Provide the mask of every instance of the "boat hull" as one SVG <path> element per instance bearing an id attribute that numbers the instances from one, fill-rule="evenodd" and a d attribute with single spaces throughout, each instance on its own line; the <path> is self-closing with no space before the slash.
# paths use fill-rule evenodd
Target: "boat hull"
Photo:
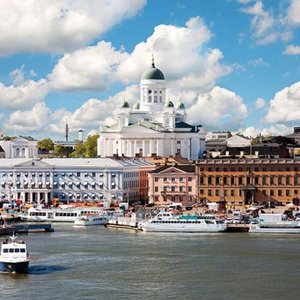
<path id="1" fill-rule="evenodd" d="M 226 226 L 222 226 L 221 224 L 217 226 L 216 226 L 212 224 L 205 226 L 201 224 L 194 225 L 193 227 L 193 224 L 184 225 L 186 224 L 166 224 L 162 225 L 160 223 L 158 227 L 157 224 L 145 223 L 147 224 L 140 225 L 140 227 L 143 231 L 150 232 L 177 232 L 198 233 L 215 233 L 222 232 L 226 231 Z"/>
<path id="2" fill-rule="evenodd" d="M 249 231 L 249 233 L 269 233 L 286 234 L 300 234 L 300 228 L 288 228 L 290 229 L 284 228 L 251 228 L 250 226 Z"/>
<path id="3" fill-rule="evenodd" d="M 8 272 L 20 274 L 27 274 L 29 269 L 29 261 L 25 261 L 23 262 L 0 262 L 0 271 L 4 272 Z"/>

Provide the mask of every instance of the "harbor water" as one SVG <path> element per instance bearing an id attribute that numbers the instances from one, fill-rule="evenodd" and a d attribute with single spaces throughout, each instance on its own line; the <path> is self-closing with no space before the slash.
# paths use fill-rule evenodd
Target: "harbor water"
<path id="1" fill-rule="evenodd" d="M 54 224 L 55 231 L 50 233 L 35 233 L 19 236 L 27 242 L 31 258 L 29 275 L 1 274 L 0 287 L 1 299 L 163 299 L 299 299 L 300 291 L 300 235 L 271 235 L 240 233 L 200 234 L 180 234 L 148 233 L 97 226 L 85 228 L 73 228 L 71 224 Z"/>

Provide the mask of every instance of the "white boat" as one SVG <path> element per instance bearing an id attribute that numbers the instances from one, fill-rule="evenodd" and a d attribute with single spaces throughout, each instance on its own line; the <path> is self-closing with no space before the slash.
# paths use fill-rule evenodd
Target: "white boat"
<path id="1" fill-rule="evenodd" d="M 287 221 L 287 216 L 283 214 L 260 214 L 259 216 L 259 220 L 257 224 L 250 224 L 249 229 L 249 233 L 282 233 L 284 234 L 289 233 L 293 233 L 300 234 L 300 221 L 288 220 Z"/>
<path id="2" fill-rule="evenodd" d="M 159 212 L 155 217 L 146 221 L 140 222 L 138 226 L 144 231 L 153 232 L 184 232 L 207 233 L 225 232 L 228 226 L 222 221 L 217 220 L 214 216 L 210 215 L 202 216 L 195 215 L 191 216 L 187 215 L 181 215 L 179 216 L 175 215 L 171 212 Z"/>
<path id="3" fill-rule="evenodd" d="M 288 233 L 288 234 L 292 233 L 296 234 L 300 234 L 300 222 L 298 221 L 281 221 L 283 222 L 269 223 L 265 223 L 261 222 L 257 224 L 250 224 L 249 231 L 249 233 L 284 233 L 284 234 Z"/>
<path id="4" fill-rule="evenodd" d="M 79 207 L 77 208 L 53 208 L 55 209 L 47 208 L 29 208 L 25 214 L 19 214 L 20 218 L 24 221 L 31 222 L 45 222 L 43 221 L 52 222 L 74 222 L 76 218 L 86 214 L 98 214 L 104 211 L 102 207 Z"/>
<path id="5" fill-rule="evenodd" d="M 97 225 L 104 225 L 108 223 L 108 216 L 104 214 L 85 214 L 76 218 L 74 222 L 74 227 L 81 227 Z"/>
<path id="6" fill-rule="evenodd" d="M 17 239 L 17 238 L 14 234 L 10 237 L 11 241 L 7 240 L 3 242 L 1 246 L 0 265 L 0 270 L 5 272 L 9 272 L 25 274 L 28 273 L 29 261 L 29 255 L 27 250 L 27 246 L 25 242 Z"/>

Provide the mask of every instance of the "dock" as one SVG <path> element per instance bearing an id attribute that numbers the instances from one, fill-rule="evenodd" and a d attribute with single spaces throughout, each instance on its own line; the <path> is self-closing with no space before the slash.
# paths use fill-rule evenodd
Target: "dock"
<path id="1" fill-rule="evenodd" d="M 42 232 L 53 232 L 54 230 L 51 223 L 34 223 L 30 224 L 24 223 L 22 224 L 18 224 L 2 226 L 0 228 L 0 235 L 9 235 L 13 233 L 23 233 Z"/>
<path id="2" fill-rule="evenodd" d="M 110 219 L 106 225 L 105 225 L 106 227 L 119 228 L 135 230 L 140 230 L 139 226 L 138 228 L 138 223 L 134 218 L 124 217 L 117 217 L 119 218 Z"/>
<path id="3" fill-rule="evenodd" d="M 228 224 L 227 225 L 227 230 L 225 231 L 230 232 L 248 232 L 249 230 L 249 224 L 235 223 L 230 223 Z"/>

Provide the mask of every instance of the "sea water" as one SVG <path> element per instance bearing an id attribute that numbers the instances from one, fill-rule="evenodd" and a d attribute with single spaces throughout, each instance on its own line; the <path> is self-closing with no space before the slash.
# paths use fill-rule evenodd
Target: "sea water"
<path id="1" fill-rule="evenodd" d="M 300 299 L 300 235 L 282 235 L 238 233 L 200 234 L 156 233 L 149 233 L 95 226 L 84 228 L 73 228 L 71 224 L 54 224 L 55 231 L 51 233 L 33 233 L 21 236 L 27 243 L 31 258 L 28 275 L 0 274 L 0 299 L 168 299 Z"/>

